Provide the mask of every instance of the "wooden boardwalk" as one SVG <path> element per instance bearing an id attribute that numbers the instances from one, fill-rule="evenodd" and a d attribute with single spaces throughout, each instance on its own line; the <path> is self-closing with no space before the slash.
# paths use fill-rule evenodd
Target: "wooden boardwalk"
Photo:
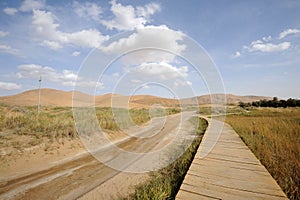
<path id="1" fill-rule="evenodd" d="M 210 199 L 288 199 L 276 182 L 265 168 L 243 142 L 232 128 L 228 124 L 224 124 L 223 129 L 216 143 L 216 131 L 222 124 L 221 122 L 209 120 L 209 125 L 202 142 L 179 191 L 176 197 L 177 200 Z M 210 147 L 215 144 L 211 152 Z M 215 126 L 210 126 L 212 121 Z"/>

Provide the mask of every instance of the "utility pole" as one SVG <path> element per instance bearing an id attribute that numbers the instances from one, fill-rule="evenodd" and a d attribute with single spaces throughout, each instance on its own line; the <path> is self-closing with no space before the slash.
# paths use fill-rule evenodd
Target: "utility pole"
<path id="1" fill-rule="evenodd" d="M 40 100 L 41 86 L 41 80 L 42 82 L 41 75 L 39 81 L 39 85 L 38 98 L 38 113 L 40 113 Z"/>

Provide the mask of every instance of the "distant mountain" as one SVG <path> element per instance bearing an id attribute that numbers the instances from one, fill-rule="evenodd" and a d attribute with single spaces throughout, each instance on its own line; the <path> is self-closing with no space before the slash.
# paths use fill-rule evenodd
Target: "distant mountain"
<path id="1" fill-rule="evenodd" d="M 179 105 L 179 100 L 171 99 L 148 95 L 144 95 L 126 96 L 118 94 L 108 94 L 96 96 L 95 97 L 84 93 L 77 92 L 75 97 L 80 97 L 80 101 L 81 105 L 89 105 L 91 101 L 95 101 L 95 106 L 108 107 L 112 106 L 115 107 L 127 107 L 128 101 L 131 108 L 139 108 L 143 107 L 148 108 L 156 104 L 166 107 L 171 107 Z M 69 107 L 73 105 L 72 104 L 73 91 L 64 91 L 52 89 L 48 89 L 44 88 L 46 89 L 41 89 L 41 97 L 40 101 L 42 106 L 65 106 Z M 0 97 L 0 103 L 11 105 L 32 106 L 37 105 L 38 99 L 38 90 L 30 90 L 19 94 L 8 96 L 4 96 Z M 216 100 L 222 98 L 223 94 L 213 94 L 211 95 L 205 95 L 196 97 L 181 99 L 180 102 L 183 105 L 188 106 L 211 104 L 211 99 L 212 95 Z M 273 98 L 269 97 L 261 96 L 238 96 L 231 94 L 226 94 L 227 104 L 238 104 L 238 102 L 250 102 L 265 99 L 269 100 Z"/>
<path id="2" fill-rule="evenodd" d="M 72 104 L 72 92 L 67 92 L 59 90 L 51 89 L 41 89 L 41 100 L 40 98 L 41 105 L 46 106 L 71 106 Z M 30 91 L 26 91 L 19 94 L 8 96 L 4 96 L 0 97 L 0 102 L 6 104 L 13 105 L 17 105 L 28 106 L 37 105 L 38 99 L 38 90 L 28 90 Z"/>
<path id="3" fill-rule="evenodd" d="M 196 105 L 197 103 L 201 105 L 206 104 L 204 105 L 212 104 L 212 99 L 210 98 L 214 98 L 218 103 L 218 101 L 222 102 L 221 100 L 224 98 L 224 94 L 212 94 L 210 95 L 205 95 L 189 98 L 182 99 L 181 102 L 183 102 L 183 104 L 190 105 Z M 231 94 L 226 94 L 226 102 L 228 105 L 233 104 L 237 104 L 240 102 L 248 103 L 249 102 L 257 101 L 265 99 L 268 100 L 272 99 L 272 97 L 262 96 L 255 96 L 251 95 L 247 96 L 239 96 Z"/>

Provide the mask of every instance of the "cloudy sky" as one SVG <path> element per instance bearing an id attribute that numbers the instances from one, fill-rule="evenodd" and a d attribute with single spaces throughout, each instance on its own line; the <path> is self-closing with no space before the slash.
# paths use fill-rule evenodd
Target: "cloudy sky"
<path id="1" fill-rule="evenodd" d="M 189 49 L 185 44 L 185 38 L 190 38 L 199 44 L 215 64 L 224 86 L 225 92 L 240 95 L 259 95 L 300 98 L 300 1 L 293 0 L 221 1 L 203 1 L 199 0 L 183 1 L 127 1 L 123 0 L 103 1 L 53 1 L 39 0 L 9 1 L 1 0 L 0 5 L 0 96 L 14 94 L 38 87 L 38 78 L 42 76 L 42 86 L 69 91 L 73 89 L 75 85 L 82 87 L 92 87 L 99 95 L 110 92 L 127 93 L 146 93 L 167 96 L 175 96 L 174 92 L 191 90 L 196 95 L 208 93 L 207 82 L 202 74 L 196 73 L 195 68 L 178 55 L 183 55 Z M 86 66 L 92 58 L 99 58 L 105 54 L 117 56 L 126 51 L 131 52 L 118 58 L 110 57 L 114 59 L 103 74 L 97 67 L 102 61 L 94 60 L 98 65 Z M 134 51 L 142 45 L 146 47 L 153 45 L 163 51 L 147 49 Z M 94 71 L 90 68 L 88 73 L 82 72 L 82 67 L 95 67 Z M 179 95 L 181 97 L 192 95 L 187 92 Z"/>

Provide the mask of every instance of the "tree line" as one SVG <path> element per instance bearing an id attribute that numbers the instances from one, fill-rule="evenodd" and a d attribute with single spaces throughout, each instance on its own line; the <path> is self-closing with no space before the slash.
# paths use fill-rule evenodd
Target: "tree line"
<path id="1" fill-rule="evenodd" d="M 243 108 L 252 106 L 255 107 L 275 107 L 273 108 L 282 107 L 284 108 L 289 107 L 300 107 L 300 100 L 298 99 L 288 98 L 290 99 L 284 100 L 280 100 L 276 97 L 272 97 L 274 98 L 271 100 L 265 100 L 267 99 L 251 102 L 253 103 L 249 103 L 239 102 L 239 106 Z"/>

